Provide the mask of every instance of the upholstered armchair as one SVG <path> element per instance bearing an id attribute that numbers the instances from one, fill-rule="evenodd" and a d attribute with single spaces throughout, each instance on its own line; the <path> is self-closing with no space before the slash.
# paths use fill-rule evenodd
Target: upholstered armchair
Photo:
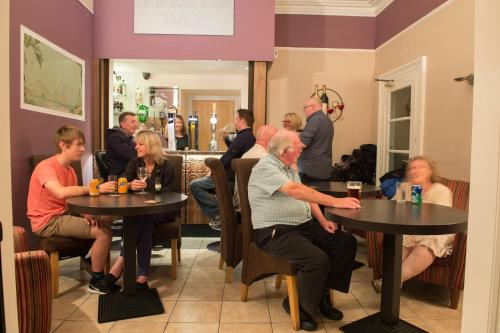
<path id="1" fill-rule="evenodd" d="M 464 286 L 464 281 L 466 250 L 467 233 L 463 232 L 456 235 L 452 245 L 453 249 L 451 255 L 441 258 L 437 258 L 430 267 L 414 278 L 429 283 L 446 287 L 450 289 L 450 308 L 457 309 L 460 294 Z M 382 277 L 382 261 L 383 233 L 367 232 L 368 250 L 368 266 L 373 268 L 373 275 L 374 279 L 378 279 Z M 453 207 L 466 210 L 468 209 L 469 193 L 469 182 L 442 178 L 438 181 L 451 189 L 453 196 Z"/>
<path id="2" fill-rule="evenodd" d="M 17 294 L 18 310 L 19 332 L 24 333 L 37 332 L 41 333 L 50 332 L 51 326 L 52 294 L 51 296 L 51 272 L 49 258 L 46 252 L 41 250 L 35 251 L 28 251 L 28 238 L 24 228 L 15 226 L 14 233 L 15 267 Z"/>

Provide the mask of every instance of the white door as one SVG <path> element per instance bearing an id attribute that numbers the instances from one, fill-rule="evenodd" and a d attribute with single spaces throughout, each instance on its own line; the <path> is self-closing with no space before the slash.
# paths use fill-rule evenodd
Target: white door
<path id="1" fill-rule="evenodd" d="M 377 180 L 387 172 L 399 168 L 411 157 L 422 153 L 422 147 L 425 83 L 425 69 L 426 59 L 423 57 L 378 77 L 383 81 L 379 83 L 378 137 L 377 170 Z"/>

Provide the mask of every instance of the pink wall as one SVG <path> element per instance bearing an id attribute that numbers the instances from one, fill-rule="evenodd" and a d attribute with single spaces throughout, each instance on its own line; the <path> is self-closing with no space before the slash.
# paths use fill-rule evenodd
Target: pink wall
<path id="1" fill-rule="evenodd" d="M 376 24 L 375 47 L 379 46 L 427 14 L 434 9 L 446 2 L 448 0 L 396 0 L 381 12 L 376 18 Z"/>
<path id="2" fill-rule="evenodd" d="M 213 60 L 217 59 L 232 60 L 272 60 L 274 43 L 274 0 L 235 0 L 235 36 L 205 36 L 134 34 L 133 29 L 134 15 L 133 17 L 134 4 L 133 0 L 106 0 L 94 2 L 95 18 L 95 57 L 100 58 L 127 58 L 150 59 L 174 59 Z"/>
<path id="3" fill-rule="evenodd" d="M 275 25 L 275 46 L 280 47 L 330 48 L 353 49 L 374 49 L 382 44 L 439 6 L 446 2 L 446 0 L 395 0 L 376 17 L 336 16 L 310 15 L 299 15 L 277 14 Z"/>
<path id="4" fill-rule="evenodd" d="M 52 142 L 52 138 L 56 129 L 65 124 L 69 124 L 77 126 L 83 130 L 87 139 L 87 150 L 91 145 L 91 105 L 92 97 L 91 80 L 93 49 L 93 15 L 76 0 L 53 0 L 49 1 L 27 0 L 12 0 L 10 4 L 10 93 L 11 108 L 10 113 L 12 182 L 13 214 L 14 224 L 27 226 L 26 203 L 30 174 L 28 159 L 32 154 L 52 154 L 54 150 Z M 26 110 L 20 108 L 20 28 L 21 24 L 75 55 L 85 60 L 85 122 Z"/>
<path id="5" fill-rule="evenodd" d="M 375 27 L 375 18 L 371 17 L 335 16 L 311 15 L 284 15 L 276 14 L 275 35 L 275 45 L 279 47 L 298 47 L 321 48 L 335 48 L 370 49 L 374 49 Z"/>

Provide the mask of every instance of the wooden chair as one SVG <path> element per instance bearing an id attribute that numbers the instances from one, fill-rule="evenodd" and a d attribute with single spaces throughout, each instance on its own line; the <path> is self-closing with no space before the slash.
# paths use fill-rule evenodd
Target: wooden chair
<path id="1" fill-rule="evenodd" d="M 14 239 L 16 284 L 18 315 L 19 333 L 28 333 L 32 332 L 49 333 L 51 330 L 51 312 L 52 308 L 51 285 L 51 272 L 49 259 L 46 252 L 41 250 L 35 251 L 29 251 L 28 245 L 29 243 L 26 231 L 23 227 L 14 226 Z"/>
<path id="2" fill-rule="evenodd" d="M 248 199 L 248 182 L 253 166 L 260 160 L 256 159 L 234 159 L 232 162 L 232 167 L 235 172 L 239 192 L 242 221 L 243 251 L 243 261 L 241 283 L 241 301 L 246 301 L 248 297 L 248 288 L 254 282 L 275 274 L 282 274 L 286 276 L 290 306 L 290 312 L 293 330 L 299 330 L 300 326 L 299 309 L 299 303 L 297 291 L 296 272 L 292 265 L 286 261 L 268 254 L 257 247 L 253 241 L 253 227 L 251 219 L 251 211 Z"/>
<path id="3" fill-rule="evenodd" d="M 171 277 L 174 281 L 176 279 L 177 263 L 181 261 L 181 254 L 180 250 L 181 246 L 181 210 L 179 210 L 176 217 L 172 220 L 165 221 L 165 223 L 155 223 L 153 233 L 153 245 L 162 244 L 166 241 L 170 241 L 172 266 Z M 173 166 L 175 174 L 175 179 L 172 188 L 172 192 L 182 193 L 182 169 L 183 157 L 176 155 L 170 155 L 166 157 Z"/>
<path id="4" fill-rule="evenodd" d="M 225 283 L 232 283 L 232 270 L 238 265 L 242 258 L 242 250 L 243 252 L 241 225 L 236 221 L 236 212 L 233 203 L 233 197 L 231 193 L 225 170 L 219 158 L 207 158 L 204 163 L 210 168 L 212 177 L 215 184 L 215 190 L 219 205 L 221 221 L 221 255 L 219 265 L 220 270 L 225 262 L 226 266 L 226 272 Z"/>
<path id="5" fill-rule="evenodd" d="M 53 236 L 49 237 L 38 237 L 40 248 L 49 254 L 50 260 L 52 291 L 52 297 L 57 298 L 59 294 L 59 261 L 62 260 L 79 256 L 81 269 L 82 269 L 89 265 L 85 258 L 91 247 L 94 241 L 93 239 L 81 239 L 68 237 Z M 50 156 L 48 155 L 33 155 L 30 159 L 30 164 L 33 171 L 37 164 Z M 79 185 L 83 185 L 81 166 L 80 162 L 74 162 L 70 165 L 74 168 L 77 175 Z M 109 267 L 109 255 L 108 257 L 107 269 Z"/>
<path id="6" fill-rule="evenodd" d="M 455 309 L 458 307 L 459 298 L 464 285 L 467 233 L 465 232 L 456 234 L 452 246 L 452 255 L 441 258 L 438 258 L 423 272 L 414 278 L 424 282 L 442 286 L 450 289 L 450 308 Z M 368 266 L 373 268 L 373 275 L 374 279 L 378 279 L 382 277 L 382 267 L 383 233 L 367 232 L 368 250 Z M 469 193 L 469 182 L 441 178 L 439 182 L 450 188 L 453 195 L 453 207 L 466 210 L 468 209 Z"/>

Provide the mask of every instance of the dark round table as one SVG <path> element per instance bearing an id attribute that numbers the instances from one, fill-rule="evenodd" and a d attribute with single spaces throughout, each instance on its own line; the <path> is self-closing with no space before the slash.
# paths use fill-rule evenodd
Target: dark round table
<path id="1" fill-rule="evenodd" d="M 138 228 L 140 221 L 137 216 L 163 213 L 177 210 L 183 206 L 187 199 L 187 195 L 171 192 L 167 192 L 159 194 L 117 194 L 111 195 L 105 194 L 95 197 L 85 196 L 73 197 L 66 199 L 68 210 L 73 213 L 97 215 L 111 215 L 124 217 L 123 239 L 124 255 L 124 287 L 122 292 L 103 295 L 99 295 L 98 322 L 100 323 L 164 313 L 163 307 L 156 289 L 152 288 L 144 291 L 136 291 L 136 246 L 138 234 Z M 148 203 L 147 200 L 155 200 L 155 203 Z"/>
<path id="2" fill-rule="evenodd" d="M 377 313 L 341 327 L 342 332 L 426 332 L 421 329 L 404 321 L 399 318 L 402 251 L 402 234 L 425 235 L 433 235 L 457 233 L 466 231 L 468 218 L 467 213 L 459 209 L 438 205 L 430 204 L 414 205 L 410 203 L 398 203 L 394 200 L 361 200 L 361 209 L 353 210 L 334 208 L 326 208 L 326 216 L 344 225 L 355 228 L 384 233 L 383 262 L 383 279 L 381 299 L 381 311 Z"/>
<path id="3" fill-rule="evenodd" d="M 314 189 L 319 192 L 337 197 L 347 197 L 347 182 L 304 182 L 304 185 L 308 186 Z M 362 184 L 361 197 L 364 198 L 373 197 L 379 195 L 380 189 L 374 185 Z"/>

